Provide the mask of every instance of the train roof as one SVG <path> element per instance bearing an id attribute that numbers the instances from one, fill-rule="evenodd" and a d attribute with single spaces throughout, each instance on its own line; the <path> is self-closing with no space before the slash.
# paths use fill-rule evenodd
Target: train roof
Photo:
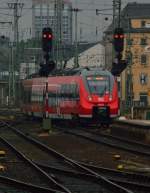
<path id="1" fill-rule="evenodd" d="M 49 76 L 67 76 L 78 75 L 82 75 L 80 74 L 84 75 L 88 75 L 92 74 L 96 75 L 103 74 L 110 74 L 108 75 L 112 74 L 108 71 L 101 68 L 95 68 L 87 67 L 84 67 L 80 68 L 73 68 L 71 69 L 67 68 L 69 69 L 57 70 L 53 71 L 50 75 L 49 73 Z"/>
<path id="2" fill-rule="evenodd" d="M 85 76 L 90 75 L 112 75 L 110 71 L 109 73 L 109 71 L 102 68 L 94 67 L 82 67 L 78 68 L 71 68 L 73 69 L 67 68 L 62 70 L 58 69 L 52 71 L 48 76 L 48 77 L 57 76 L 70 76 L 81 75 Z M 30 75 L 31 76 L 27 78 L 31 78 L 42 77 L 38 74 L 34 74 Z"/>

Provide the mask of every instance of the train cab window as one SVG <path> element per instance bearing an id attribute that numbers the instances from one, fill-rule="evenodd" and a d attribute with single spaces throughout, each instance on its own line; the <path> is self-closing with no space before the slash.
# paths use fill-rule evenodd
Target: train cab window
<path id="1" fill-rule="evenodd" d="M 87 77 L 87 79 L 89 90 L 91 94 L 96 94 L 102 96 L 106 93 L 109 93 L 110 91 L 110 81 L 109 76 L 98 76 L 94 77 Z"/>

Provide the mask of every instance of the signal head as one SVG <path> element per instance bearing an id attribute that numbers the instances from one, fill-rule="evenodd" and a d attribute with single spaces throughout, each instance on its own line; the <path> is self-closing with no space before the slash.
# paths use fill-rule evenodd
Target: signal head
<path id="1" fill-rule="evenodd" d="M 44 39 L 48 36 L 44 33 L 43 36 Z"/>
<path id="2" fill-rule="evenodd" d="M 53 38 L 52 29 L 50 28 L 43 28 L 42 35 L 42 45 L 43 51 L 47 52 L 51 52 L 52 48 L 52 44 Z"/>
<path id="3" fill-rule="evenodd" d="M 114 41 L 113 42 L 115 51 L 119 53 L 123 51 L 124 45 L 124 35 L 123 28 L 115 28 L 113 37 L 114 39 Z"/>
<path id="4" fill-rule="evenodd" d="M 124 38 L 124 34 L 120 34 L 120 39 L 123 39 Z"/>
<path id="5" fill-rule="evenodd" d="M 50 39 L 52 39 L 52 34 L 47 34 L 47 38 Z"/>
<path id="6" fill-rule="evenodd" d="M 117 39 L 119 38 L 119 35 L 118 34 L 114 34 L 114 38 Z"/>

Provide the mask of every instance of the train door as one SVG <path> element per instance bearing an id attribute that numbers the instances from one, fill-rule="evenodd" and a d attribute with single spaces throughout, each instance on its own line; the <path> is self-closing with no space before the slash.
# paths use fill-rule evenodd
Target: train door
<path id="1" fill-rule="evenodd" d="M 48 110 L 49 106 L 48 95 L 48 82 L 47 80 L 44 84 L 43 89 L 43 117 L 48 118 Z"/>
<path id="2" fill-rule="evenodd" d="M 56 92 L 56 112 L 59 117 L 61 113 L 60 110 L 60 87 L 61 86 L 57 85 Z"/>

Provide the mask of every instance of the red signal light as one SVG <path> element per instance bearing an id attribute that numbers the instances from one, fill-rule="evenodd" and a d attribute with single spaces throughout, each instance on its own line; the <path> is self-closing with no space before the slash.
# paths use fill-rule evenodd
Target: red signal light
<path id="1" fill-rule="evenodd" d="M 52 39 L 52 34 L 43 34 L 43 38 L 46 39 Z"/>
<path id="2" fill-rule="evenodd" d="M 117 35 L 116 33 L 114 36 L 115 39 L 118 39 L 119 37 L 118 33 Z"/>
<path id="3" fill-rule="evenodd" d="M 114 37 L 116 39 L 120 38 L 121 39 L 125 38 L 124 37 L 124 35 L 122 34 L 115 34 Z"/>
<path id="4" fill-rule="evenodd" d="M 123 33 L 122 35 L 121 33 L 120 38 L 123 39 L 124 37 Z"/>
<path id="5" fill-rule="evenodd" d="M 43 34 L 43 38 L 46 38 L 48 36 L 45 34 Z"/>
<path id="6" fill-rule="evenodd" d="M 51 28 L 43 28 L 42 33 L 42 47 L 43 51 L 47 53 L 52 51 L 52 48 L 53 44 L 52 46 L 53 42 L 53 33 Z"/>
<path id="7" fill-rule="evenodd" d="M 52 39 L 52 34 L 48 34 L 48 39 Z"/>
<path id="8" fill-rule="evenodd" d="M 113 42 L 114 48 L 117 53 L 121 53 L 123 51 L 124 47 L 124 33 L 123 28 L 115 28 L 114 31 L 113 38 L 114 38 Z"/>

